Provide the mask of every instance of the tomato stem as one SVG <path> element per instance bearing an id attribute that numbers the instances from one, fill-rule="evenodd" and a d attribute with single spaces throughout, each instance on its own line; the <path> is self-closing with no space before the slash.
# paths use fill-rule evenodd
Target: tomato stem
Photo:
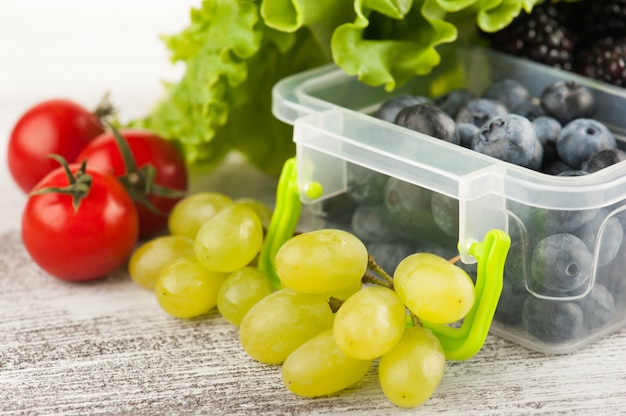
<path id="1" fill-rule="evenodd" d="M 50 187 L 42 188 L 31 193 L 31 195 L 54 194 L 64 194 L 72 196 L 72 203 L 75 214 L 78 210 L 81 202 L 83 198 L 87 197 L 90 191 L 92 183 L 92 177 L 86 172 L 87 160 L 84 160 L 75 174 L 72 173 L 66 160 L 61 156 L 56 154 L 52 154 L 47 156 L 54 159 L 63 167 L 69 183 L 69 185 L 65 187 Z"/>
<path id="2" fill-rule="evenodd" d="M 114 137 L 117 146 L 122 158 L 126 174 L 118 177 L 118 179 L 125 187 L 133 200 L 143 205 L 151 211 L 160 215 L 167 215 L 160 210 L 149 200 L 150 195 L 168 198 L 180 198 L 186 195 L 186 193 L 178 190 L 168 188 L 161 186 L 156 183 L 157 169 L 151 164 L 146 164 L 139 169 L 131 149 L 127 141 L 117 129 L 112 124 L 105 121 L 105 125 L 110 128 Z"/>
<path id="3" fill-rule="evenodd" d="M 101 99 L 93 113 L 100 121 L 102 124 L 106 124 L 106 122 L 110 117 L 115 115 L 116 111 L 115 107 L 112 104 L 110 100 L 110 93 L 107 91 Z"/>
<path id="4" fill-rule="evenodd" d="M 112 124 L 106 122 L 106 124 L 111 130 L 114 136 L 116 143 L 121 155 L 127 176 L 135 175 L 139 174 L 135 159 L 128 143 L 126 140 Z"/>

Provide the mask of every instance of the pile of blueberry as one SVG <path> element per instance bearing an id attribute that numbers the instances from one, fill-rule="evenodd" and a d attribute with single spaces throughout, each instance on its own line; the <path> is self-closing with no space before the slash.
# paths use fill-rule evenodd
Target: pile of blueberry
<path id="1" fill-rule="evenodd" d="M 510 201 L 512 246 L 505 266 L 504 287 L 495 318 L 500 324 L 514 326 L 542 342 L 561 343 L 579 339 L 603 327 L 623 313 L 626 300 L 626 280 L 622 272 L 626 266 L 626 241 L 623 237 L 626 214 L 616 213 L 616 207 L 578 211 L 551 210 L 528 206 Z M 617 147 L 617 140 L 606 126 L 594 118 L 596 107 L 594 95 L 587 87 L 573 82 L 559 81 L 546 86 L 540 97 L 534 97 L 524 85 L 512 78 L 494 82 L 480 97 L 466 90 L 454 90 L 436 99 L 406 95 L 394 97 L 383 103 L 373 116 L 505 161 L 552 175 L 571 176 L 586 175 L 626 159 L 626 153 Z M 387 271 L 392 272 L 399 261 L 410 253 L 424 251 L 451 258 L 456 254 L 459 212 L 457 200 L 415 185 L 353 164 L 348 166 L 348 192 L 341 197 L 325 201 L 323 211 L 333 226 L 348 229 L 363 240 L 371 253 Z M 474 266 L 464 266 L 470 274 L 475 273 Z M 410 148 L 402 153 L 410 155 Z"/>
<path id="2" fill-rule="evenodd" d="M 585 86 L 572 81 L 557 81 L 547 86 L 539 97 L 534 97 L 522 83 L 513 79 L 503 79 L 494 83 L 478 96 L 468 90 L 459 89 L 433 100 L 427 98 L 404 95 L 392 98 L 381 105 L 374 116 L 440 139 L 466 147 L 511 163 L 548 173 L 569 175 L 589 173 L 626 158 L 626 154 L 617 148 L 617 142 L 609 129 L 602 123 L 594 119 L 596 102 L 592 91 Z"/>

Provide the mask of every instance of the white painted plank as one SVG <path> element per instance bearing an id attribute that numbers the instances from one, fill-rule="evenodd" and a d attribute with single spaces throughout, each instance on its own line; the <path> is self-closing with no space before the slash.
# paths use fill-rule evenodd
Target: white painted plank
<path id="1" fill-rule="evenodd" d="M 61 282 L 42 273 L 28 258 L 19 240 L 19 217 L 25 198 L 11 182 L 4 161 L 0 163 L 0 415 L 63 414 L 150 415 L 201 414 L 255 415 L 336 414 L 374 415 L 397 414 L 483 415 L 554 414 L 626 414 L 626 333 L 624 329 L 576 353 L 562 356 L 545 356 L 493 336 L 471 361 L 450 363 L 443 383 L 429 402 L 419 408 L 405 411 L 392 406 L 384 397 L 376 381 L 375 368 L 358 385 L 338 395 L 317 399 L 303 399 L 290 394 L 281 384 L 278 367 L 259 364 L 248 358 L 239 345 L 237 330 L 216 314 L 189 321 L 173 319 L 160 310 L 152 294 L 137 287 L 122 270 L 99 282 L 78 285 Z M 160 94 L 160 79 L 177 77 L 178 69 L 171 67 L 157 37 L 159 33 L 173 33 L 185 24 L 189 7 L 198 1 L 112 0 L 102 8 L 81 0 L 25 0 L 0 2 L 0 161 L 5 160 L 6 139 L 18 115 L 34 102 L 52 95 L 65 95 L 92 106 L 108 88 L 128 118 L 142 114 Z M 234 196 L 257 196 L 271 204 L 276 181 L 233 159 L 206 180 L 194 182 L 198 189 L 222 190 Z M 81 32 L 84 39 L 70 38 Z"/>

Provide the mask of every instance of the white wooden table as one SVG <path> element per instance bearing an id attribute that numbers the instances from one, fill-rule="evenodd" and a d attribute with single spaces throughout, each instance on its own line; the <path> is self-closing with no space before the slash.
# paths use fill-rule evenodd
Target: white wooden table
<path id="1" fill-rule="evenodd" d="M 248 358 L 239 345 L 237 331 L 217 314 L 190 321 L 175 320 L 162 312 L 152 294 L 136 286 L 122 270 L 101 281 L 73 285 L 51 278 L 39 270 L 29 259 L 19 239 L 19 219 L 25 198 L 10 181 L 5 162 L 6 142 L 13 123 L 27 107 L 44 98 L 63 95 L 93 107 L 105 90 L 110 90 L 125 119 L 143 115 L 160 94 L 160 80 L 178 77 L 182 68 L 170 66 L 157 34 L 175 32 L 186 24 L 189 7 L 198 1 L 112 0 L 102 5 L 76 0 L 0 2 L 0 220 L 0 415 L 52 414 L 149 414 L 232 414 L 245 415 L 268 414 L 434 414 L 467 415 L 548 414 L 605 415 L 626 414 L 626 328 L 572 355 L 545 356 L 490 335 L 483 349 L 470 361 L 449 363 L 444 380 L 433 397 L 424 406 L 410 410 L 397 409 L 384 398 L 373 370 L 359 384 L 340 394 L 318 400 L 295 397 L 282 386 L 278 367 L 259 364 Z M 225 192 L 233 196 L 255 196 L 271 202 L 276 180 L 232 159 L 195 187 Z"/>

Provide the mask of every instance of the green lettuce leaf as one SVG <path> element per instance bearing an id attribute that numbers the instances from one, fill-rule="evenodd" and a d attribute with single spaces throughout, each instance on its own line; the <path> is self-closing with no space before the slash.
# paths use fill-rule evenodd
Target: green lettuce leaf
<path id="1" fill-rule="evenodd" d="M 201 164 L 210 168 L 220 162 L 233 148 L 239 150 L 261 169 L 271 173 L 278 173 L 285 159 L 294 154 L 294 146 L 291 139 L 291 129 L 274 118 L 271 113 L 271 88 L 280 78 L 330 61 L 330 57 L 314 42 L 309 31 L 294 33 L 279 32 L 266 26 L 260 16 L 258 4 L 253 1 L 205 0 L 198 9 L 191 9 L 189 26 L 177 35 L 162 37 L 174 62 L 183 61 L 187 69 L 179 83 L 166 85 L 166 95 L 145 118 L 133 121 L 132 125 L 149 129 L 169 139 L 177 141 L 190 165 Z"/>
<path id="2" fill-rule="evenodd" d="M 522 11 L 529 12 L 539 0 L 202 0 L 200 7 L 191 10 L 189 26 L 177 35 L 162 37 L 174 62 L 183 62 L 186 69 L 180 82 L 165 85 L 165 96 L 145 117 L 130 124 L 150 129 L 179 143 L 189 164 L 199 164 L 211 169 L 231 151 L 236 150 L 246 155 L 253 164 L 270 173 L 278 173 L 286 159 L 294 154 L 292 128 L 275 119 L 271 112 L 271 91 L 275 83 L 286 76 L 333 61 L 347 73 L 370 85 L 383 86 L 390 91 L 415 76 L 429 73 L 443 59 L 438 50 L 441 45 L 453 42 L 471 42 L 472 32 L 478 27 L 485 31 L 496 31 L 506 26 Z"/>
<path id="3" fill-rule="evenodd" d="M 260 12 L 267 26 L 281 32 L 292 33 L 306 27 L 330 58 L 330 39 L 335 28 L 341 24 L 353 20 L 355 15 L 353 4 L 353 0 L 264 0 L 260 6 Z"/>
<path id="4" fill-rule="evenodd" d="M 335 29 L 331 42 L 332 55 L 334 60 L 346 73 L 358 76 L 360 81 L 373 85 L 383 85 L 390 91 L 414 76 L 426 74 L 440 63 L 441 57 L 436 48 L 442 44 L 455 42 L 458 38 L 457 22 L 462 19 L 474 18 L 477 26 L 486 31 L 496 31 L 508 25 L 523 10 L 529 11 L 540 0 L 355 0 L 356 19 L 352 22 L 342 24 Z"/>
<path id="5" fill-rule="evenodd" d="M 477 19 L 477 23 L 480 28 L 487 32 L 495 32 L 509 25 L 514 18 L 518 16 L 522 9 L 522 2 L 526 7 L 533 6 L 528 4 L 528 0 L 526 2 L 518 0 L 493 0 L 485 3 L 478 13 Z"/>
<path id="6" fill-rule="evenodd" d="M 271 112 L 271 91 L 275 83 L 287 76 L 328 62 L 329 58 L 319 50 L 319 45 L 308 31 L 301 31 L 289 37 L 293 40 L 288 53 L 281 52 L 269 38 L 266 33 L 261 51 L 248 61 L 248 76 L 245 82 L 230 91 L 230 101 L 237 104 L 231 107 L 230 120 L 218 133 L 218 137 L 228 141 L 232 147 L 243 153 L 260 169 L 277 175 L 286 159 L 295 154 L 295 145 L 292 140 L 293 127 L 276 119 Z"/>
<path id="7" fill-rule="evenodd" d="M 416 1 L 398 0 L 364 0 L 355 2 L 357 16 L 354 22 L 343 24 L 336 29 L 331 41 L 331 47 L 334 61 L 349 74 L 357 75 L 362 82 L 374 85 L 385 85 L 386 90 L 391 90 L 416 75 L 426 74 L 435 66 L 439 64 L 440 57 L 435 48 L 439 44 L 455 40 L 457 35 L 455 26 L 443 20 L 446 13 L 435 0 Z"/>

